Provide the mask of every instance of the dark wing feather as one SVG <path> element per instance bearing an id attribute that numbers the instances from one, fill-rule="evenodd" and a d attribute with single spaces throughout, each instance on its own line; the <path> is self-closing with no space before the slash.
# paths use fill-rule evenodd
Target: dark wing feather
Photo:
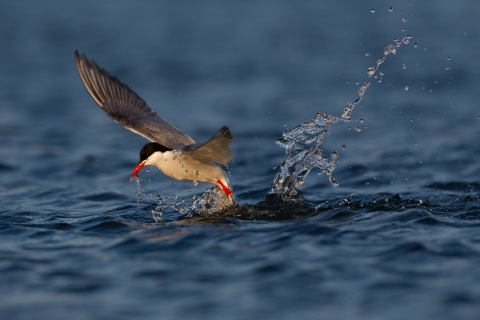
<path id="1" fill-rule="evenodd" d="M 128 129 L 146 138 L 151 141 L 159 143 L 169 148 L 174 149 L 180 148 L 195 143 L 193 139 L 179 130 L 159 116 L 156 112 L 153 112 L 146 102 L 125 84 L 121 82 L 115 77 L 110 76 L 105 69 L 100 69 L 98 65 L 92 59 L 91 64 L 83 53 L 80 57 L 77 50 L 75 52 L 75 62 L 81 79 L 87 90 L 100 107 L 116 122 Z"/>
<path id="2" fill-rule="evenodd" d="M 215 162 L 220 164 L 225 165 L 233 158 L 233 154 L 230 148 L 230 145 L 233 140 L 233 137 L 229 131 L 228 127 L 224 126 L 210 139 L 204 143 L 199 143 L 187 146 L 182 149 L 182 153 L 181 157 L 190 157 L 199 161 L 207 163 Z"/>

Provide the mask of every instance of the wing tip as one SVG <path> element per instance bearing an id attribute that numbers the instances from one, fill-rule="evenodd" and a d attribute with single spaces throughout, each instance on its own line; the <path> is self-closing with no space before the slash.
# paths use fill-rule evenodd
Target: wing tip
<path id="1" fill-rule="evenodd" d="M 85 53 L 80 54 L 78 50 L 79 49 L 75 50 L 74 55 L 75 60 L 77 63 L 81 60 L 83 60 L 87 61 L 88 64 L 88 59 L 85 54 Z"/>
<path id="2" fill-rule="evenodd" d="M 218 134 L 230 141 L 234 140 L 234 138 L 228 126 L 224 125 L 217 133 Z"/>
<path id="3" fill-rule="evenodd" d="M 227 165 L 228 162 L 232 161 L 234 156 L 232 150 L 231 152 L 230 145 L 231 143 L 234 139 L 233 135 L 232 135 L 228 126 L 224 125 L 217 133 L 216 135 L 217 137 L 221 137 L 224 142 L 225 143 L 223 147 L 224 147 L 222 159 L 224 161 L 218 161 L 216 160 L 214 161 L 223 165 Z"/>

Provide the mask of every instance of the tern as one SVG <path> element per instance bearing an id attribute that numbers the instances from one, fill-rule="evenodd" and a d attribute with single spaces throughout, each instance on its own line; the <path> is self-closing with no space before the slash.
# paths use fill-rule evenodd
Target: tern
<path id="1" fill-rule="evenodd" d="M 144 137 L 150 141 L 140 150 L 140 159 L 130 176 L 132 181 L 144 166 L 155 166 L 166 175 L 174 179 L 202 182 L 214 184 L 230 198 L 232 191 L 229 186 L 225 173 L 219 165 L 225 165 L 234 158 L 230 146 L 233 139 L 228 127 L 224 126 L 207 141 L 202 143 L 197 143 L 190 137 L 179 130 L 161 117 L 148 106 L 146 102 L 125 84 L 119 81 L 116 77 L 112 77 L 105 69 L 99 67 L 94 60 L 89 61 L 85 54 L 79 55 L 78 51 L 75 51 L 75 63 L 81 79 L 87 90 L 95 101 L 105 112 L 112 119 L 124 127 Z"/>

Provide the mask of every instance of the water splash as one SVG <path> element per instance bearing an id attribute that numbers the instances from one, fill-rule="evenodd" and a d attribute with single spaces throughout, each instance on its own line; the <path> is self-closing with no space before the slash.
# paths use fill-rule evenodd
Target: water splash
<path id="1" fill-rule="evenodd" d="M 234 206 L 236 202 L 234 193 L 228 198 L 223 191 L 215 187 L 205 189 L 201 196 L 193 195 L 191 201 L 188 201 L 175 195 L 165 196 L 160 195 L 146 194 L 145 190 L 141 188 L 141 181 L 144 179 L 136 178 L 137 190 L 136 194 L 137 198 L 137 204 L 139 205 L 143 198 L 151 200 L 156 200 L 157 204 L 152 211 L 153 218 L 157 221 L 162 221 L 163 217 L 163 212 L 166 210 L 171 209 L 186 217 L 191 217 L 195 215 L 204 215 L 206 216 L 224 211 Z M 228 179 L 227 180 L 228 187 L 231 188 L 231 186 Z M 195 187 L 198 183 L 197 181 L 193 181 Z M 171 183 L 167 182 L 165 186 L 165 187 Z M 187 189 L 191 192 L 190 188 Z"/>
<path id="2" fill-rule="evenodd" d="M 342 115 L 340 117 L 318 113 L 316 114 L 315 118 L 296 127 L 289 131 L 284 131 L 281 138 L 277 139 L 276 143 L 286 149 L 286 158 L 280 166 L 280 171 L 276 176 L 273 182 L 273 186 L 263 201 L 265 201 L 273 196 L 284 201 L 300 201 L 304 200 L 298 194 L 298 190 L 303 184 L 306 177 L 313 168 L 320 168 L 319 174 L 325 173 L 328 177 L 331 183 L 335 186 L 340 183 L 333 177 L 332 173 L 335 168 L 339 155 L 337 151 L 332 151 L 329 158 L 325 156 L 323 148 L 332 125 L 338 122 L 348 122 L 355 107 L 359 104 L 370 84 L 369 80 L 362 86 L 358 89 L 358 98 L 353 102 L 348 102 L 344 107 Z M 383 52 L 383 56 L 376 61 L 376 65 L 368 68 L 367 73 L 369 77 L 374 76 L 381 64 L 386 60 L 386 56 L 390 54 L 396 54 L 397 48 L 404 44 L 408 44 L 412 36 L 408 35 L 400 40 L 394 38 L 394 43 L 385 46 Z M 357 127 L 356 131 L 361 131 L 361 127 Z"/>
<path id="3" fill-rule="evenodd" d="M 235 199 L 233 194 L 228 198 L 223 191 L 215 187 L 211 188 L 206 188 L 200 196 L 194 195 L 191 201 L 185 201 L 185 199 L 180 199 L 175 195 L 164 197 L 157 195 L 158 203 L 152 211 L 153 216 L 156 221 L 162 221 L 162 213 L 167 209 L 172 209 L 187 217 L 192 217 L 196 215 L 202 215 L 207 216 L 224 211 L 235 205 Z"/>
<path id="4" fill-rule="evenodd" d="M 350 120 L 351 114 L 355 106 L 359 104 L 371 82 L 367 82 L 358 89 L 358 98 L 353 102 L 348 102 L 344 107 L 344 111 L 340 117 L 318 113 L 315 118 L 296 127 L 291 130 L 282 133 L 282 137 L 276 140 L 276 143 L 286 149 L 286 158 L 280 166 L 280 171 L 276 176 L 273 182 L 273 186 L 268 195 L 277 195 L 284 201 L 292 201 L 299 200 L 298 189 L 304 183 L 304 179 L 315 166 L 320 169 L 319 174 L 326 173 L 330 181 L 334 185 L 338 185 L 338 181 L 333 177 L 332 172 L 336 168 L 336 164 L 339 154 L 337 151 L 332 151 L 329 158 L 323 154 L 323 147 L 326 142 L 332 124 L 342 121 L 346 122 Z"/>

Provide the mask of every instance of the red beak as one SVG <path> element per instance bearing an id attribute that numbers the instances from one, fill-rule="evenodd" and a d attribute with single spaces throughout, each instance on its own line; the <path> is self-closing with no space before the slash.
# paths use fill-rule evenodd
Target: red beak
<path id="1" fill-rule="evenodd" d="M 138 164 L 137 165 L 134 169 L 132 173 L 131 177 L 130 181 L 131 180 L 137 176 L 137 175 L 144 166 L 145 166 L 146 160 L 143 161 Z"/>

